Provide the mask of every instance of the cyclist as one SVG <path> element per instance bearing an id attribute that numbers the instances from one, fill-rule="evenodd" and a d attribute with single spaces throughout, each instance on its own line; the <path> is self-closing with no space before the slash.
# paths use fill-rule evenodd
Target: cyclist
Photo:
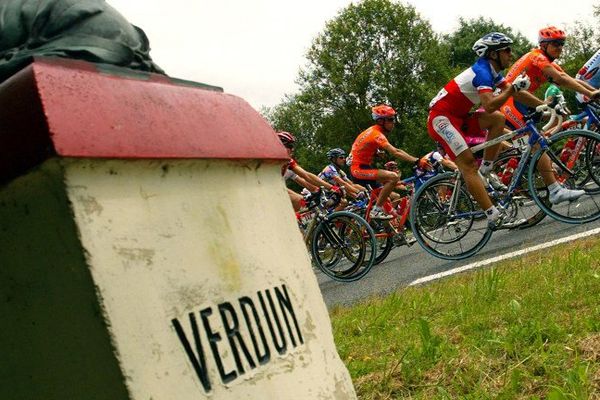
<path id="1" fill-rule="evenodd" d="M 332 185 L 313 174 L 303 169 L 292 156 L 296 140 L 294 136 L 288 132 L 283 131 L 277 133 L 280 140 L 288 152 L 290 158 L 289 162 L 284 165 L 282 169 L 282 175 L 285 180 L 292 180 L 311 192 L 317 192 L 321 186 L 329 190 L 336 192 L 342 191 L 338 186 Z M 295 211 L 299 211 L 304 204 L 305 206 L 305 200 L 303 196 L 288 188 L 288 193 Z"/>
<path id="2" fill-rule="evenodd" d="M 365 188 L 357 184 L 353 183 L 342 168 L 346 163 L 346 152 L 340 148 L 334 148 L 328 151 L 326 155 L 330 162 L 318 175 L 318 177 L 333 185 L 343 186 L 348 194 L 353 197 L 356 198 L 360 193 L 365 191 Z"/>
<path id="3" fill-rule="evenodd" d="M 588 85 L 580 82 L 566 74 L 554 61 L 561 55 L 566 36 L 564 31 L 553 26 L 540 29 L 538 37 L 539 47 L 532 50 L 524 55 L 512 66 L 507 74 L 507 81 L 513 82 L 523 76 L 528 76 L 532 84 L 516 99 L 510 99 L 502 106 L 501 110 L 506 117 L 506 123 L 512 130 L 525 126 L 524 115 L 529 107 L 535 107 L 546 104 L 532 94 L 543 83 L 548 80 L 557 85 L 568 88 L 592 98 L 600 96 L 600 91 L 596 91 Z M 551 159 L 545 154 L 539 161 L 539 171 L 549 191 L 549 199 L 552 204 L 576 200 L 586 192 L 582 190 L 570 190 L 560 185 L 556 180 L 552 171 Z"/>
<path id="4" fill-rule="evenodd" d="M 581 68 L 576 75 L 576 78 L 581 84 L 586 85 L 593 90 L 600 88 L 600 66 L 600 50 L 598 50 Z M 590 98 L 580 93 L 576 93 L 576 99 L 581 103 L 588 102 Z M 600 106 L 595 101 L 588 104 L 597 115 L 600 115 Z"/>
<path id="5" fill-rule="evenodd" d="M 439 163 L 444 167 L 452 170 L 456 170 L 457 168 L 456 164 L 452 161 L 451 161 L 444 148 L 440 143 L 437 142 L 436 149 L 428 153 L 421 158 L 415 169 L 415 174 L 418 176 L 425 174 L 425 173 L 433 171 L 433 167 L 432 167 L 435 163 Z"/>
<path id="6" fill-rule="evenodd" d="M 472 48 L 479 58 L 474 64 L 445 85 L 430 103 L 428 123 L 428 133 L 437 142 L 443 146 L 450 159 L 454 161 L 463 176 L 468 189 L 480 206 L 485 212 L 490 228 L 495 229 L 503 228 L 508 229 L 520 225 L 522 221 L 509 221 L 505 212 L 500 210 L 493 204 L 481 179 L 481 174 L 493 185 L 495 176 L 491 175 L 491 165 L 497 154 L 500 144 L 485 149 L 483 162 L 480 170 L 472 153 L 465 140 L 465 136 L 473 137 L 487 135 L 488 140 L 498 137 L 503 133 L 505 118 L 498 110 L 509 98 L 518 92 L 528 88 L 530 82 L 527 77 L 519 77 L 511 84 L 506 81 L 500 72 L 508 66 L 512 59 L 511 46 L 513 42 L 508 36 L 498 32 L 492 32 L 477 40 Z M 477 108 L 481 104 L 484 109 L 474 113 L 470 112 L 473 107 Z M 495 88 L 500 90 L 494 95 Z"/>
<path id="7" fill-rule="evenodd" d="M 383 210 L 382 206 L 400 179 L 398 173 L 372 167 L 373 160 L 378 150 L 384 150 L 393 156 L 411 163 L 416 163 L 419 159 L 390 144 L 386 136 L 394 129 L 396 118 L 396 111 L 391 107 L 383 104 L 372 107 L 372 114 L 375 124 L 359 134 L 352 145 L 351 154 L 351 173 L 354 178 L 354 182 L 362 185 L 383 186 L 376 203 L 369 214 L 371 219 L 389 219 L 393 218 Z"/>

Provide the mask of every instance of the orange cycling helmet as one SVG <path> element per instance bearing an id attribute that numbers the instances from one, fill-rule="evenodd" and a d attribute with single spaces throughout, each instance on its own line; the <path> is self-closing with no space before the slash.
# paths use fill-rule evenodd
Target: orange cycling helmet
<path id="1" fill-rule="evenodd" d="M 387 118 L 392 118 L 396 116 L 396 111 L 391 107 L 387 105 L 381 104 L 383 105 L 379 105 L 372 107 L 372 117 L 376 122 L 378 119 Z"/>
<path id="2" fill-rule="evenodd" d="M 563 42 L 566 38 L 566 32 L 553 26 L 550 26 L 545 28 L 540 29 L 538 36 L 538 43 L 548 42 L 553 41 L 558 41 L 562 40 Z"/>

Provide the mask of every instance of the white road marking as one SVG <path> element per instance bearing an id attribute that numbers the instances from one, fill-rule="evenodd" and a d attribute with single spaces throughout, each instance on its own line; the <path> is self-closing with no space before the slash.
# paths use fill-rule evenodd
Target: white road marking
<path id="1" fill-rule="evenodd" d="M 600 233 L 600 228 L 592 229 L 592 230 L 569 236 L 558 239 L 545 243 L 508 253 L 485 260 L 473 263 L 446 271 L 420 278 L 408 284 L 408 286 L 416 285 L 432 281 L 458 273 L 477 268 L 518 256 L 564 243 L 590 236 Z"/>

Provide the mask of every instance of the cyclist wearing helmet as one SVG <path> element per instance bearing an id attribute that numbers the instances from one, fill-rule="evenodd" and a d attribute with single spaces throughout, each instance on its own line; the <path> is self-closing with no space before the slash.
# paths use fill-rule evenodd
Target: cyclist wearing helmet
<path id="1" fill-rule="evenodd" d="M 280 140 L 288 152 L 290 159 L 288 163 L 283 166 L 282 175 L 286 180 L 290 179 L 294 181 L 311 192 L 317 192 L 321 186 L 329 190 L 336 191 L 340 191 L 340 188 L 321 179 L 317 176 L 303 169 L 292 156 L 294 147 L 296 142 L 295 138 L 291 133 L 282 131 L 277 133 Z M 288 192 L 294 209 L 296 211 L 300 210 L 304 202 L 304 197 L 301 195 L 288 188 Z"/>
<path id="2" fill-rule="evenodd" d="M 563 89 L 568 88 L 591 98 L 600 96 L 600 92 L 590 85 L 577 80 L 567 75 L 555 61 L 561 55 L 566 38 L 566 34 L 563 30 L 550 26 L 540 30 L 538 36 L 539 47 L 532 50 L 521 57 L 509 70 L 506 78 L 510 82 L 522 75 L 527 75 L 531 82 L 528 92 L 516 99 L 509 99 L 507 103 L 500 108 L 506 117 L 507 124 L 512 130 L 526 125 L 523 117 L 527 112 L 529 107 L 535 107 L 545 103 L 540 99 L 532 95 L 544 82 L 549 81 Z"/>
<path id="3" fill-rule="evenodd" d="M 486 136 L 488 140 L 502 135 L 504 126 L 504 116 L 498 110 L 510 97 L 529 86 L 529 79 L 523 76 L 515 80 L 512 85 L 505 80 L 500 71 L 508 67 L 512 59 L 511 47 L 513 40 L 501 33 L 495 32 L 484 35 L 473 45 L 473 49 L 479 58 L 474 64 L 445 85 L 431 102 L 428 121 L 428 131 L 431 137 L 443 146 L 450 159 L 454 161 L 464 178 L 467 188 L 485 212 L 491 229 L 516 227 L 521 221 L 508 222 L 505 213 L 499 211 L 493 204 L 485 188 L 478 172 L 478 166 L 464 136 Z M 485 167 L 483 163 L 480 172 L 490 183 L 497 186 L 496 178 L 491 172 L 491 164 L 496 157 L 499 145 L 486 148 L 484 154 Z M 472 108 L 477 108 L 480 104 L 483 108 L 482 112 L 471 113 Z M 499 89 L 499 93 L 494 95 L 495 88 Z"/>
<path id="4" fill-rule="evenodd" d="M 390 144 L 386 136 L 394 129 L 396 118 L 396 111 L 388 105 L 378 105 L 372 108 L 372 117 L 375 121 L 375 124 L 359 134 L 352 145 L 351 154 L 352 161 L 351 172 L 355 182 L 364 185 L 369 184 L 377 187 L 377 183 L 384 184 L 375 206 L 370 211 L 370 219 L 391 219 L 391 215 L 385 213 L 382 207 L 399 180 L 399 173 L 375 168 L 371 165 L 378 150 L 382 149 L 393 156 L 411 163 L 418 162 L 417 158 Z"/>
<path id="5" fill-rule="evenodd" d="M 596 89 L 600 88 L 600 67 L 600 50 L 598 50 L 582 67 L 578 72 L 575 78 L 582 84 L 589 88 Z M 580 93 L 577 93 L 576 98 L 580 103 L 588 102 L 590 98 Z M 597 115 L 600 115 L 600 106 L 597 102 L 593 102 L 588 105 L 595 111 Z"/>
<path id="6" fill-rule="evenodd" d="M 536 107 L 546 103 L 532 94 L 545 82 L 549 81 L 563 88 L 568 88 L 589 97 L 594 98 L 598 97 L 600 93 L 589 85 L 580 82 L 566 74 L 554 61 L 560 57 L 566 38 L 566 32 L 553 26 L 540 29 L 538 37 L 539 47 L 522 56 L 510 69 L 507 74 L 507 81 L 512 82 L 523 76 L 528 76 L 531 82 L 531 86 L 516 99 L 510 99 L 502 106 L 501 110 L 506 117 L 506 125 L 512 129 L 516 129 L 526 125 L 523 117 L 527 112 L 529 107 Z M 549 199 L 552 204 L 575 200 L 584 194 L 584 190 L 569 190 L 560 185 L 556 180 L 552 171 L 551 160 L 547 155 L 543 155 L 539 163 L 539 171 L 549 191 Z"/>
<path id="7" fill-rule="evenodd" d="M 349 195 L 353 197 L 357 197 L 359 193 L 365 190 L 362 186 L 353 183 L 342 168 L 346 163 L 346 152 L 340 148 L 332 148 L 325 154 L 330 161 L 330 164 L 325 167 L 318 175 L 318 177 L 333 185 L 342 186 L 344 187 Z"/>
<path id="8" fill-rule="evenodd" d="M 449 159 L 449 157 L 444 148 L 441 144 L 437 143 L 436 149 L 432 151 L 421 157 L 415 169 L 415 174 L 418 176 L 422 175 L 429 171 L 433 171 L 433 165 L 437 163 L 448 169 L 454 170 L 458 169 L 455 163 Z"/>

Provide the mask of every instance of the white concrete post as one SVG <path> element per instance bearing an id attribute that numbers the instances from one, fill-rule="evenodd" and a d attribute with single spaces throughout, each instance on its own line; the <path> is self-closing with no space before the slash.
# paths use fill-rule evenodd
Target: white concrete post
<path id="1" fill-rule="evenodd" d="M 24 154 L 23 161 L 0 166 L 0 272 L 0 314 L 4 322 L 0 334 L 0 398 L 5 399 L 284 399 L 351 399 L 356 398 L 349 375 L 335 349 L 328 314 L 300 236 L 279 171 L 286 154 L 271 129 L 247 103 L 231 95 L 179 84 L 98 74 L 89 64 L 41 59 L 0 86 L 0 124 L 8 129 L 0 134 L 0 150 Z"/>

